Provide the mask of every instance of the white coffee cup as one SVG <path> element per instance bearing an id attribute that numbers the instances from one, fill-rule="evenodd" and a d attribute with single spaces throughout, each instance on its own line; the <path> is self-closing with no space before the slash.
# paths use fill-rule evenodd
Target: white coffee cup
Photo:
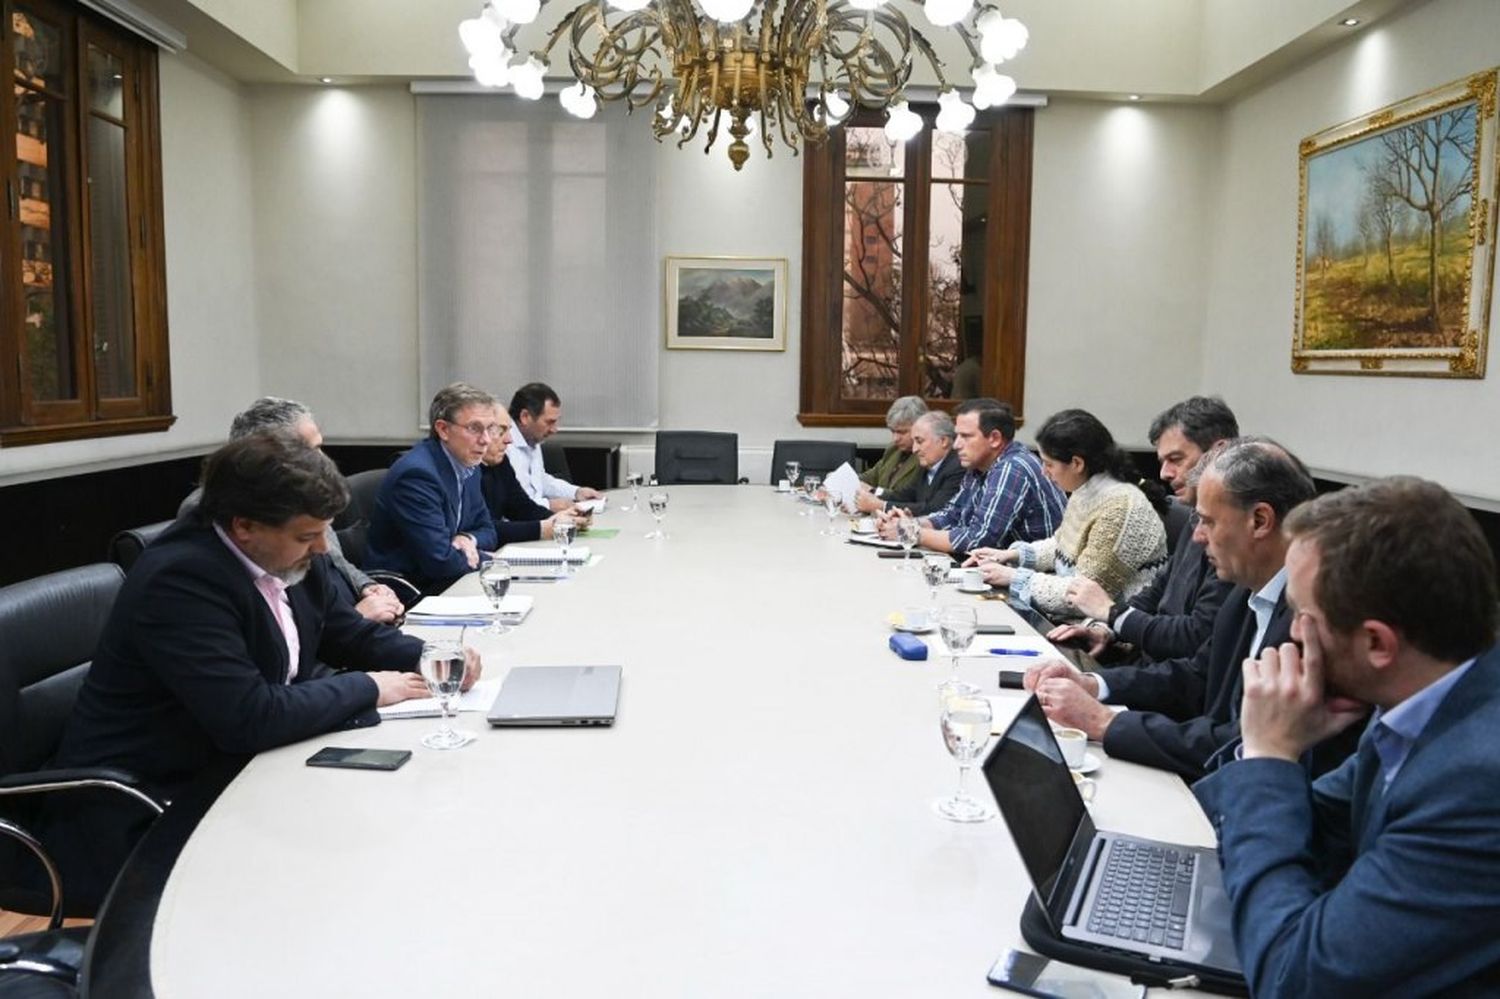
<path id="1" fill-rule="evenodd" d="M 791 491 L 791 485 L 789 479 L 784 478 L 779 480 L 777 487 L 778 492 L 786 493 Z"/>
<path id="2" fill-rule="evenodd" d="M 929 608 L 922 606 L 910 606 L 904 608 L 902 612 L 903 622 L 905 628 L 912 631 L 924 631 L 932 627 L 931 614 Z"/>
<path id="3" fill-rule="evenodd" d="M 960 581 L 960 588 L 969 591 L 976 591 L 986 589 L 987 585 L 981 569 L 976 566 L 962 570 Z"/>
<path id="4" fill-rule="evenodd" d="M 1085 803 L 1090 803 L 1095 796 L 1097 788 L 1096 782 L 1076 771 L 1070 771 L 1076 787 Z"/>
<path id="5" fill-rule="evenodd" d="M 876 529 L 876 524 L 874 518 L 868 517 L 862 517 L 856 523 L 855 530 L 860 533 L 874 533 Z"/>
<path id="6" fill-rule="evenodd" d="M 1061 750 L 1065 761 L 1068 767 L 1075 770 L 1083 766 L 1087 747 L 1087 735 L 1081 730 L 1074 728 L 1059 728 L 1054 730 L 1054 735 Z"/>

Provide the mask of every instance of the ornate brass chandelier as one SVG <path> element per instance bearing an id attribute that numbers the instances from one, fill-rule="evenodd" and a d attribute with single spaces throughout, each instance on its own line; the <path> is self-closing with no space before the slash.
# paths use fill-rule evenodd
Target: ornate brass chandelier
<path id="1" fill-rule="evenodd" d="M 956 32 L 972 57 L 973 94 L 971 105 L 945 77 L 942 64 L 926 37 L 912 26 L 893 0 L 675 0 L 586 0 L 565 14 L 524 62 L 515 56 L 515 37 L 521 26 L 535 21 L 548 0 L 487 0 L 479 16 L 458 25 L 478 83 L 491 87 L 511 86 L 520 98 L 540 99 L 550 56 L 564 39 L 568 65 L 576 82 L 558 95 L 564 108 L 581 119 L 593 116 L 602 101 L 624 101 L 630 111 L 648 108 L 657 141 L 676 134 L 681 148 L 707 127 L 706 154 L 725 127 L 733 140 L 727 153 L 737 171 L 749 157 L 749 140 L 756 132 L 769 158 L 777 135 L 795 153 L 802 141 L 819 141 L 857 105 L 886 113 L 885 132 L 894 141 L 906 141 L 922 129 L 921 118 L 909 108 L 904 94 L 916 57 L 925 60 L 939 81 L 938 129 L 962 133 L 978 110 L 1002 104 L 1016 91 L 1015 81 L 995 69 L 1026 46 L 1027 28 L 990 5 L 974 7 L 974 0 L 924 0 L 923 9 L 930 24 Z"/>

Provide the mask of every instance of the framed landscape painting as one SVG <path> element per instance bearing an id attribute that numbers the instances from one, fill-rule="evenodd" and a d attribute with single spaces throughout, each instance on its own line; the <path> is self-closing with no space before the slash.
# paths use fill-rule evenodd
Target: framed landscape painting
<path id="1" fill-rule="evenodd" d="M 1301 142 L 1297 291 L 1292 366 L 1294 372 L 1482 378 L 1485 372 L 1495 259 L 1497 144 L 1497 72 L 1491 69 L 1311 136 Z"/>
<path id="2" fill-rule="evenodd" d="M 787 260 L 772 258 L 716 257 L 668 257 L 666 261 L 665 300 L 667 348 L 785 351 L 786 330 Z"/>

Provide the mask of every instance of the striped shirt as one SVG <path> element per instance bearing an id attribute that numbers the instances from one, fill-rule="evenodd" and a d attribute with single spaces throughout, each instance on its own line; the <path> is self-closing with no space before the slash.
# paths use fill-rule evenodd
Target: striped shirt
<path id="1" fill-rule="evenodd" d="M 1044 476 L 1040 462 L 1024 445 L 1012 439 L 987 472 L 970 469 L 965 476 L 958 492 L 945 508 L 930 517 L 931 527 L 947 531 L 951 549 L 955 552 L 965 552 L 981 547 L 1003 547 L 1014 541 L 1039 541 L 1052 536 L 1061 523 L 1066 502 L 1062 493 Z"/>

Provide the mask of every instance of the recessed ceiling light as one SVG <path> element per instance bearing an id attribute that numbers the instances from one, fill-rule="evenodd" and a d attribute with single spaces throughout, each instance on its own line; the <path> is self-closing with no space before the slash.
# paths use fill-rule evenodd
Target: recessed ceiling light
<path id="1" fill-rule="evenodd" d="M 320 77 L 319 79 L 322 84 L 331 84 L 334 82 L 332 77 Z"/>
<path id="2" fill-rule="evenodd" d="M 1342 26 L 1349 27 L 1356 26 L 1361 23 L 1360 18 L 1348 17 L 1339 22 Z"/>
<path id="3" fill-rule="evenodd" d="M 1140 94 L 1128 94 L 1128 100 L 1134 102 L 1139 102 L 1142 98 Z"/>

